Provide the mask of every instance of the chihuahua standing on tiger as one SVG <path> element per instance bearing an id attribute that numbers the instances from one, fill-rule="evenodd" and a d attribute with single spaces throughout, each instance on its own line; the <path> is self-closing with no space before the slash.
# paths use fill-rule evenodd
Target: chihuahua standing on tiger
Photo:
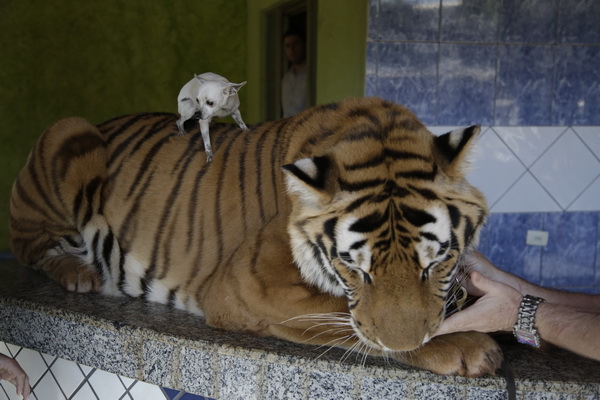
<path id="1" fill-rule="evenodd" d="M 224 117 L 231 115 L 241 129 L 246 130 L 247 126 L 242 119 L 240 111 L 238 110 L 240 103 L 237 93 L 247 82 L 238 83 L 231 83 L 225 78 L 212 72 L 207 72 L 196 76 L 183 86 L 178 96 L 178 110 L 180 117 L 177 121 L 177 125 L 180 135 L 185 134 L 184 123 L 192 117 L 198 118 L 208 164 L 212 161 L 213 155 L 209 132 L 209 125 L 213 117 Z"/>

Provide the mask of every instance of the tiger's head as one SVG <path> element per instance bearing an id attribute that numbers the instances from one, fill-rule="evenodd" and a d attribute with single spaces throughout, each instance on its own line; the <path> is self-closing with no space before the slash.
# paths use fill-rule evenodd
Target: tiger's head
<path id="1" fill-rule="evenodd" d="M 449 291 L 454 281 L 461 253 L 476 243 L 487 213 L 487 207 L 483 195 L 465 180 L 467 154 L 480 130 L 479 126 L 453 131 L 437 138 L 415 119 L 409 124 L 388 124 L 388 129 L 343 137 L 331 146 L 285 166 L 287 190 L 291 205 L 288 227 L 293 255 L 304 279 L 329 294 L 347 297 L 351 328 L 363 343 L 381 351 L 410 351 L 427 342 L 443 320 Z"/>

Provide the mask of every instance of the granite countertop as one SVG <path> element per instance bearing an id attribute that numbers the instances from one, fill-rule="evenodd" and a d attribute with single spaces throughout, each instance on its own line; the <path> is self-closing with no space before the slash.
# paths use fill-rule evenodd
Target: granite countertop
<path id="1" fill-rule="evenodd" d="M 476 379 L 437 375 L 374 357 L 365 359 L 338 349 L 326 350 L 268 338 L 261 338 L 209 328 L 199 317 L 155 303 L 147 303 L 139 299 L 107 297 L 95 294 L 75 294 L 67 292 L 44 276 L 11 260 L 0 260 L 0 340 L 136 379 L 217 399 L 248 398 L 266 399 L 351 398 L 380 399 L 403 398 L 507 399 L 507 370 L 515 377 L 517 398 L 539 398 L 600 399 L 600 363 L 551 346 L 541 351 L 517 344 L 510 338 L 499 338 L 508 367 L 495 376 L 488 376 Z"/>

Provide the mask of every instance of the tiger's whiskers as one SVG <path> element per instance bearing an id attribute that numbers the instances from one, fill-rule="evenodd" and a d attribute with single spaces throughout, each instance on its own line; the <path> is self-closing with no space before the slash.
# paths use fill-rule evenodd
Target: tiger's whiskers
<path id="1" fill-rule="evenodd" d="M 471 269 L 468 264 L 463 263 L 459 260 L 457 270 L 452 282 L 447 292 L 445 309 L 446 308 L 445 318 L 446 318 L 467 307 L 474 303 L 477 299 L 468 295 L 467 291 L 463 284 L 463 283 L 469 279 Z"/>
<path id="2" fill-rule="evenodd" d="M 315 358 L 320 359 L 332 349 L 336 347 L 342 347 L 351 340 L 356 340 L 353 344 L 349 346 L 339 360 L 343 362 L 349 358 L 352 353 L 356 353 L 358 362 L 363 366 L 371 351 L 371 347 L 359 339 L 354 330 L 351 323 L 351 314 L 339 312 L 337 313 L 324 313 L 306 314 L 290 318 L 280 323 L 283 324 L 294 322 L 315 322 L 303 331 L 303 335 L 314 329 L 331 327 L 321 331 L 306 339 L 305 342 L 311 341 L 323 335 L 333 334 L 342 336 L 336 337 L 317 347 L 319 349 L 328 347 Z"/>

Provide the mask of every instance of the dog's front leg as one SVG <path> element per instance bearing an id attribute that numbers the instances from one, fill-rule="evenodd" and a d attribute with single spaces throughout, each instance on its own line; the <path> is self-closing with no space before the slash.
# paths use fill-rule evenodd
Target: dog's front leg
<path id="1" fill-rule="evenodd" d="M 213 157 L 212 147 L 211 145 L 209 131 L 209 124 L 210 120 L 206 119 L 207 120 L 200 119 L 199 121 L 200 129 L 204 145 L 206 155 L 207 159 L 206 162 L 211 164 Z"/>
<path id="2" fill-rule="evenodd" d="M 241 114 L 239 110 L 237 110 L 232 113 L 232 116 L 234 120 L 242 130 L 246 130 L 248 129 L 246 125 L 242 119 Z"/>
<path id="3" fill-rule="evenodd" d="M 185 134 L 184 122 L 185 122 L 182 115 L 176 122 L 176 125 L 178 129 L 178 135 L 180 136 Z"/>

